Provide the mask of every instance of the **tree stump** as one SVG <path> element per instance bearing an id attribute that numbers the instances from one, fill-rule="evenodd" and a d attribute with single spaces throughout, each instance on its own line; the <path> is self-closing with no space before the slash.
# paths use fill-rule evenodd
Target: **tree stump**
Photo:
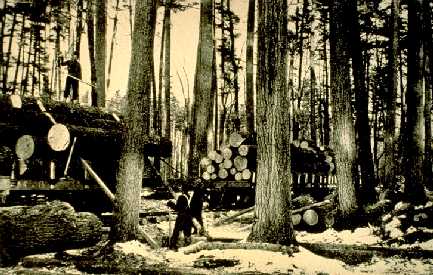
<path id="1" fill-rule="evenodd" d="M 0 207 L 0 266 L 12 265 L 17 263 L 23 256 L 42 253 L 55 252 L 92 246 L 99 242 L 102 236 L 102 223 L 97 216 L 91 213 L 81 212 L 77 213 L 68 203 L 57 201 L 33 206 L 22 206 Z"/>

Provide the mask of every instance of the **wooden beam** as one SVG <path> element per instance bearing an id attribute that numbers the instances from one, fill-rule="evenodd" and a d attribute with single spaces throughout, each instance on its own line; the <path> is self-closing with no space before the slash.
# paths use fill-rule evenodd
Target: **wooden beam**
<path id="1" fill-rule="evenodd" d="M 115 203 L 115 196 L 110 190 L 107 186 L 97 174 L 91 167 L 89 163 L 85 160 L 81 158 L 80 159 L 80 160 L 87 171 L 97 183 L 101 188 L 107 196 L 111 201 L 113 203 Z"/>

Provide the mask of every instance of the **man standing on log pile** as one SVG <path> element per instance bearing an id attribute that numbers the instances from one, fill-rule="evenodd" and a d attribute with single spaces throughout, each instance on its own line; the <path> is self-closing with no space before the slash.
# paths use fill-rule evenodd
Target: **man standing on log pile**
<path id="1" fill-rule="evenodd" d="M 70 95 L 70 91 L 72 88 L 72 95 L 71 102 L 75 102 L 74 103 L 78 102 L 79 94 L 78 95 L 79 85 L 79 80 L 80 80 L 82 76 L 80 63 L 78 61 L 78 53 L 79 52 L 75 51 L 71 60 L 63 61 L 63 57 L 59 58 L 60 65 L 67 66 L 68 68 L 68 74 L 66 79 L 66 83 L 64 92 L 64 96 L 65 102 Z"/>

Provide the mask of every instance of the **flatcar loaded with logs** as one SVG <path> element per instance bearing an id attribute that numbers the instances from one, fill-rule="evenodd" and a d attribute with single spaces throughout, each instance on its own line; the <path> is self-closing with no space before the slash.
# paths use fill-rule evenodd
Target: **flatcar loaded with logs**
<path id="1" fill-rule="evenodd" d="M 247 207 L 254 204 L 256 164 L 257 154 L 257 149 L 255 137 L 243 137 L 238 133 L 232 133 L 228 139 L 228 143 L 221 146 L 220 150 L 214 150 L 209 152 L 207 156 L 201 159 L 200 164 L 200 172 L 201 178 L 207 182 L 207 186 L 209 203 L 211 208 L 216 208 Z M 323 146 L 315 146 L 312 141 L 304 140 L 294 140 L 291 145 L 291 165 L 293 177 L 293 186 L 292 190 L 295 196 L 304 194 L 308 194 L 317 200 L 321 200 L 326 196 L 330 194 L 335 187 L 333 180 L 335 172 L 335 159 L 331 149 Z"/>
<path id="2" fill-rule="evenodd" d="M 116 172 L 122 144 L 124 124 L 118 114 L 105 112 L 93 107 L 85 107 L 38 98 L 21 98 L 16 95 L 0 96 L 0 204 L 6 205 L 19 204 L 32 204 L 42 200 L 58 199 L 71 203 L 76 209 L 96 212 L 111 211 L 111 204 L 103 192 L 104 188 L 100 188 L 101 181 L 96 178 L 102 179 L 108 189 L 114 192 L 115 188 Z M 156 156 L 165 157 L 171 155 L 171 143 L 167 140 L 155 138 L 145 145 L 144 152 L 150 157 Z M 161 181 L 157 174 L 152 174 L 144 180 Z"/>

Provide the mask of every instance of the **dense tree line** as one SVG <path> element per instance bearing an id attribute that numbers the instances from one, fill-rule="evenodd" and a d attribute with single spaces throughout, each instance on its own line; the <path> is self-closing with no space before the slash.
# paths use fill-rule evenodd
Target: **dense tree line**
<path id="1" fill-rule="evenodd" d="M 290 206 L 290 187 L 293 182 L 289 167 L 291 159 L 289 144 L 292 139 L 305 138 L 320 146 L 332 147 L 337 161 L 337 189 L 339 208 L 342 217 L 352 217 L 377 198 L 377 189 L 394 189 L 398 178 L 404 178 L 406 200 L 415 203 L 425 201 L 425 189 L 431 189 L 432 175 L 431 122 L 433 57 L 431 47 L 432 43 L 431 4 L 428 0 L 356 1 L 329 0 L 311 1 L 248 1 L 246 58 L 235 48 L 236 24 L 242 24 L 232 8 L 233 0 L 200 0 L 200 20 L 196 67 L 192 95 L 184 89 L 185 104 L 182 108 L 172 97 L 171 83 L 174 73 L 170 64 L 170 13 L 191 7 L 188 1 L 167 1 L 138 0 L 124 5 L 130 12 L 133 47 L 126 104 L 127 140 L 119 171 L 119 213 L 134 213 L 119 222 L 119 235 L 124 239 L 132 238 L 137 222 L 131 197 L 143 174 L 142 166 L 152 165 L 136 148 L 153 133 L 176 140 L 177 144 L 171 164 L 183 171 L 179 176 L 197 177 L 199 159 L 212 149 L 217 149 L 232 131 L 257 136 L 258 158 L 256 201 L 258 222 L 253 231 L 257 240 L 290 243 L 293 237 L 291 227 L 281 228 L 281 224 L 290 224 L 290 215 L 283 214 Z M 92 65 L 92 81 L 95 85 L 94 101 L 97 106 L 105 106 L 105 83 L 106 39 L 106 0 L 88 0 L 81 1 L 34 1 L 31 11 L 6 4 L 2 7 L 2 58 L 1 75 L 3 92 L 29 93 L 60 90 L 60 76 L 57 71 L 44 85 L 43 77 L 49 66 L 41 45 L 44 31 L 53 33 L 56 59 L 68 35 L 71 10 L 77 16 L 74 41 L 79 44 L 81 35 L 86 28 Z M 158 9 L 164 9 L 160 59 L 159 80 L 155 79 L 153 52 Z M 19 43 L 18 58 L 11 59 L 11 42 Z M 189 88 L 187 75 L 176 72 L 180 82 Z M 49 15 L 46 29 L 41 28 L 43 15 Z M 263 228 L 270 226 L 273 230 L 272 236 L 265 235 Z M 240 85 L 241 73 L 245 73 L 246 84 Z M 10 71 L 10 63 L 15 63 L 15 72 Z M 269 208 L 276 209 L 274 214 L 267 213 Z M 245 59 L 245 71 L 241 65 Z M 51 89 L 41 89 L 45 85 Z M 124 172 L 135 167 L 134 171 Z"/>

